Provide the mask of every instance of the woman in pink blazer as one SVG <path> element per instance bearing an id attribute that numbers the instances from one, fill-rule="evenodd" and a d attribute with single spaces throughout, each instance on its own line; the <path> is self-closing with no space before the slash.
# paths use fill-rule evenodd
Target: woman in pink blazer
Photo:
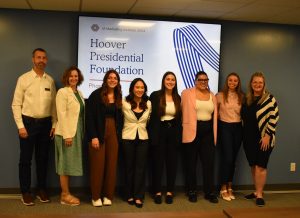
<path id="1" fill-rule="evenodd" d="M 183 130 L 182 141 L 186 149 L 186 175 L 188 196 L 190 202 L 197 202 L 197 190 L 196 192 L 197 184 L 196 178 L 197 158 L 199 154 L 203 173 L 203 182 L 204 198 L 212 203 L 218 203 L 218 200 L 214 192 L 214 174 L 215 148 L 217 136 L 217 103 L 214 94 L 209 90 L 208 83 L 209 79 L 206 73 L 201 71 L 196 74 L 195 81 L 195 87 L 184 90 L 181 97 L 182 101 L 182 122 Z"/>

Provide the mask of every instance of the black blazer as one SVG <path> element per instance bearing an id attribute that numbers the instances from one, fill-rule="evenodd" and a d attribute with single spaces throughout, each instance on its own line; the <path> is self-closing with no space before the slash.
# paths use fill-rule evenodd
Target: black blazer
<path id="1" fill-rule="evenodd" d="M 160 123 L 160 118 L 158 111 L 159 111 L 160 95 L 161 90 L 153 92 L 150 96 L 150 100 L 152 105 L 152 110 L 148 126 L 148 131 L 150 143 L 152 145 L 158 145 L 159 143 Z M 176 145 L 174 146 L 178 146 L 181 144 L 182 126 L 181 118 L 181 114 L 178 114 L 175 118 L 175 125 L 176 129 L 174 133 L 174 137 L 176 138 Z"/>
<path id="2" fill-rule="evenodd" d="M 89 142 L 94 138 L 98 138 L 99 142 L 102 144 L 104 143 L 105 123 L 105 107 L 106 107 L 100 96 L 101 90 L 101 88 L 99 88 L 92 92 L 87 101 L 86 108 L 86 134 L 88 142 Z M 116 129 L 119 142 L 120 142 L 121 138 L 122 131 L 123 125 L 123 119 L 122 108 L 117 108 L 116 111 L 115 115 Z"/>

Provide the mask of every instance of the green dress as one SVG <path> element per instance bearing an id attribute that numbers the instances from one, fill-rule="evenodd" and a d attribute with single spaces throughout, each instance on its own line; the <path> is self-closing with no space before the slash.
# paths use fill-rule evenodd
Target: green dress
<path id="1" fill-rule="evenodd" d="M 80 104 L 80 111 L 78 121 L 76 134 L 73 138 L 72 142 L 72 146 L 69 147 L 65 146 L 65 143 L 63 137 L 59 135 L 55 135 L 55 154 L 56 168 L 56 172 L 58 175 L 79 176 L 83 176 L 82 155 L 82 147 L 84 132 L 84 105 L 80 96 L 78 92 L 74 93 Z"/>

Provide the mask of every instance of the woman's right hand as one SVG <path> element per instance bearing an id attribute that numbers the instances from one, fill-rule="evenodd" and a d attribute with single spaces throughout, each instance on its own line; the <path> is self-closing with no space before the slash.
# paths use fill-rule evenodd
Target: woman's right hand
<path id="1" fill-rule="evenodd" d="M 93 148 L 97 150 L 99 150 L 100 146 L 100 144 L 98 138 L 93 138 L 91 142 L 92 149 Z"/>

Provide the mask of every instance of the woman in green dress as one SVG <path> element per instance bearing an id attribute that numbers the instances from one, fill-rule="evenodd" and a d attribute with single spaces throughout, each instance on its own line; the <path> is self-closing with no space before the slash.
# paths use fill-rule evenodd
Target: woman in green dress
<path id="1" fill-rule="evenodd" d="M 56 171 L 60 178 L 60 183 L 62 191 L 61 194 L 61 204 L 75 206 L 80 204 L 80 200 L 71 194 L 69 190 L 69 176 L 82 176 L 83 172 L 82 161 L 82 148 L 84 132 L 84 100 L 81 92 L 76 87 L 81 84 L 83 80 L 82 72 L 76 67 L 72 66 L 65 71 L 62 78 L 62 82 L 66 86 L 57 92 L 56 101 L 57 116 L 58 120 L 55 135 L 55 149 Z"/>

